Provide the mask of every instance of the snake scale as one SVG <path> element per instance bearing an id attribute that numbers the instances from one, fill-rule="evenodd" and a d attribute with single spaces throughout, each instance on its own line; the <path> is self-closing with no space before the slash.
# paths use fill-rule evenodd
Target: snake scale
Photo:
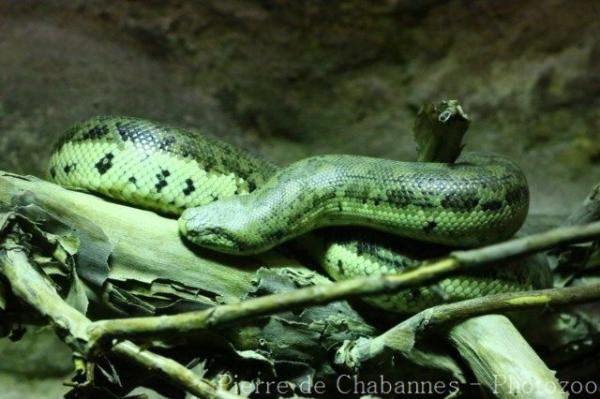
<path id="1" fill-rule="evenodd" d="M 466 154 L 455 164 L 404 162 L 349 155 L 328 155 L 305 158 L 283 169 L 224 142 L 184 130 L 130 117 L 102 116 L 89 119 L 70 128 L 56 146 L 49 161 L 49 173 L 52 180 L 65 187 L 93 192 L 133 205 L 172 215 L 181 215 L 179 222 L 181 234 L 196 244 L 222 252 L 241 254 L 257 253 L 318 228 L 317 236 L 322 243 L 315 256 L 323 268 L 336 280 L 375 273 L 388 273 L 415 266 L 422 259 L 443 253 L 445 246 L 471 247 L 509 238 L 520 228 L 527 214 L 529 197 L 526 179 L 516 163 L 496 155 Z M 533 281 L 525 274 L 510 268 L 499 268 L 493 271 L 448 277 L 432 285 L 369 298 L 375 305 L 391 311 L 414 312 L 442 301 L 453 301 L 494 293 L 530 289 Z"/>

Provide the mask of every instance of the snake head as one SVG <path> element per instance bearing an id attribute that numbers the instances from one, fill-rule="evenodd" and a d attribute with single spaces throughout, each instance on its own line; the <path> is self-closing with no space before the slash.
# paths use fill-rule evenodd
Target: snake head
<path id="1" fill-rule="evenodd" d="M 184 237 L 196 245 L 223 253 L 236 254 L 246 254 L 252 252 L 251 244 L 244 238 L 244 224 L 240 222 L 243 218 L 245 212 L 236 205 L 235 201 L 222 200 L 217 202 L 205 205 L 200 207 L 187 209 L 178 220 L 179 230 Z"/>

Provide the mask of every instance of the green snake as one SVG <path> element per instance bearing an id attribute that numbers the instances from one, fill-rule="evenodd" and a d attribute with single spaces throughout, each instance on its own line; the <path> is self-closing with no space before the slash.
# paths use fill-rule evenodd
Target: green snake
<path id="1" fill-rule="evenodd" d="M 463 155 L 460 161 L 453 164 L 397 161 L 349 155 L 326 155 L 307 158 L 282 168 L 224 142 L 184 130 L 130 117 L 99 116 L 73 126 L 56 145 L 49 162 L 49 174 L 52 180 L 65 187 L 94 192 L 126 203 L 171 215 L 179 215 L 180 232 L 195 244 L 222 252 L 244 254 L 261 252 L 315 229 L 321 245 L 311 254 L 335 280 L 370 274 L 389 273 L 415 266 L 422 259 L 441 253 L 446 246 L 470 247 L 502 240 L 510 237 L 520 228 L 527 214 L 529 197 L 527 183 L 523 173 L 515 163 L 501 156 L 472 153 Z M 432 285 L 371 298 L 371 302 L 385 309 L 401 312 L 414 312 L 442 301 L 453 301 L 494 293 L 520 290 L 532 287 L 530 279 L 514 270 L 500 270 L 490 272 L 448 277 Z"/>

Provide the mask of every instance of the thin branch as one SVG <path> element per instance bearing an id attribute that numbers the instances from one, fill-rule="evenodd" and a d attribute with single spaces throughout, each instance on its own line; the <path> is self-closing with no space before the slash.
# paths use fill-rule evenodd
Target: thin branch
<path id="1" fill-rule="evenodd" d="M 164 334 L 181 334 L 192 333 L 256 317 L 306 306 L 322 304 L 352 297 L 393 292 L 444 277 L 448 274 L 545 250 L 561 245 L 593 240 L 600 237 L 600 221 L 583 226 L 563 227 L 533 235 L 473 250 L 452 252 L 448 257 L 432 262 L 426 262 L 421 266 L 402 273 L 387 275 L 379 275 L 353 279 L 326 285 L 309 287 L 282 294 L 270 295 L 245 301 L 241 303 L 218 306 L 207 310 L 185 313 L 179 315 L 108 320 L 94 322 L 89 331 L 92 347 L 109 338 L 115 338 Z"/>
<path id="2" fill-rule="evenodd" d="M 407 325 L 418 326 L 419 331 L 432 328 L 437 325 L 490 313 L 515 311 L 541 307 L 548 307 L 577 304 L 600 300 L 600 284 L 584 286 L 546 289 L 520 292 L 496 294 L 432 307 L 418 313 L 392 329 L 387 331 L 384 335 L 392 335 L 399 329 L 405 329 Z"/>
<path id="3" fill-rule="evenodd" d="M 92 321 L 67 304 L 50 284 L 36 269 L 29 261 L 26 250 L 11 239 L 7 239 L 3 244 L 3 248 L 0 252 L 0 270 L 7 279 L 15 295 L 19 297 L 38 311 L 52 323 L 55 328 L 66 334 L 65 342 L 76 352 L 81 352 L 89 338 L 87 332 Z M 217 399 L 225 399 L 238 398 L 238 396 L 219 390 L 210 382 L 198 377 L 190 370 L 173 360 L 142 349 L 130 341 L 124 341 L 119 343 L 111 348 L 111 352 L 128 360 L 146 369 L 156 372 L 175 385 L 190 393 L 203 398 Z"/>
<path id="4" fill-rule="evenodd" d="M 389 350 L 394 350 L 407 354 L 413 350 L 420 335 L 430 331 L 442 324 L 447 324 L 486 314 L 522 310 L 531 308 L 569 305 L 600 300 L 600 284 L 587 286 L 561 288 L 498 294 L 447 304 L 442 304 L 423 310 L 375 338 L 358 340 L 351 344 L 338 350 L 337 362 L 351 368 L 357 368 L 364 362 L 382 355 Z"/>
<path id="5" fill-rule="evenodd" d="M 484 247 L 470 250 L 452 252 L 451 256 L 456 259 L 459 263 L 467 267 L 475 266 L 497 262 L 524 256 L 538 252 L 544 251 L 558 246 L 596 240 L 600 238 L 600 222 L 594 222 L 588 224 L 556 228 L 545 232 L 523 237 Z"/>
<path id="6" fill-rule="evenodd" d="M 214 399 L 240 399 L 240 396 L 218 389 L 215 385 L 208 381 L 199 377 L 191 370 L 185 367 L 181 364 L 169 358 L 142 349 L 135 344 L 129 341 L 124 341 L 117 344 L 112 348 L 111 352 L 129 360 L 155 373 L 159 374 L 172 383 L 192 394 L 203 398 Z"/>

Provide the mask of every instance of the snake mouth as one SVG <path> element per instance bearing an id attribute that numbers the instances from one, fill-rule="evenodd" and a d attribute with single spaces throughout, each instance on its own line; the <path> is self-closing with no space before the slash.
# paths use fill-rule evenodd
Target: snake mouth
<path id="1" fill-rule="evenodd" d="M 212 227 L 204 225 L 198 219 L 196 215 L 190 218 L 186 218 L 182 216 L 178 222 L 180 232 L 186 239 L 199 246 L 219 252 L 231 254 L 239 254 L 243 251 L 243 247 L 233 234 L 227 230 L 221 227 Z"/>

